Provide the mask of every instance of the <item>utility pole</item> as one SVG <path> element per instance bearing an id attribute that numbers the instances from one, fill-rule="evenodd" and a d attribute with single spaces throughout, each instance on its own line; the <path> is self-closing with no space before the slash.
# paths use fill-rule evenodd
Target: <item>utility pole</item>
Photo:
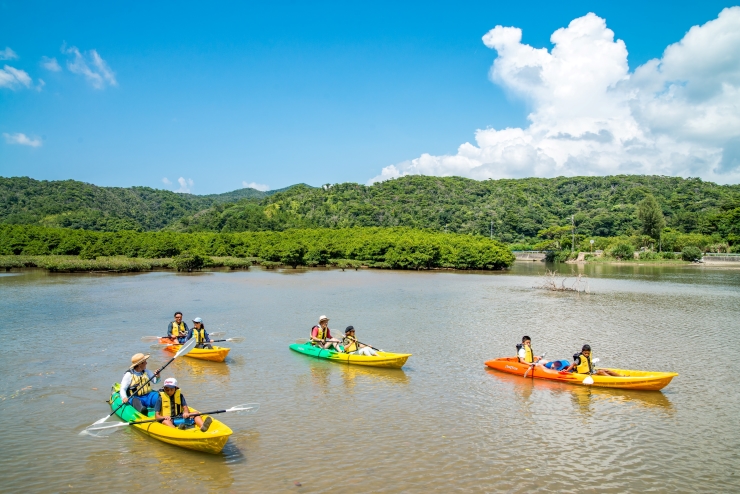
<path id="1" fill-rule="evenodd" d="M 572 224 L 572 252 L 574 252 L 575 248 L 575 230 L 574 219 L 574 215 L 571 216 Z"/>

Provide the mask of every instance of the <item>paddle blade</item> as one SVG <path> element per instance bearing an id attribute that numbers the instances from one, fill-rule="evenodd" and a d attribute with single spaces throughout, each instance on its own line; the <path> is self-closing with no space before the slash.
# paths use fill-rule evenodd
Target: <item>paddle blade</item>
<path id="1" fill-rule="evenodd" d="M 245 341 L 245 337 L 232 337 L 234 338 L 229 338 L 225 340 L 227 342 L 240 343 L 244 341 Z"/>
<path id="2" fill-rule="evenodd" d="M 586 385 L 591 385 L 594 383 L 594 379 L 590 376 L 588 376 L 581 382 Z"/>
<path id="3" fill-rule="evenodd" d="M 229 409 L 226 409 L 225 412 L 233 412 L 239 414 L 237 415 L 242 415 L 254 413 L 259 410 L 260 405 L 256 403 L 250 404 L 244 404 L 235 406 Z"/>
<path id="4" fill-rule="evenodd" d="M 152 350 L 159 350 L 169 347 L 167 346 L 171 346 L 171 344 L 155 344 L 148 347 Z"/>
<path id="5" fill-rule="evenodd" d="M 600 361 L 600 359 L 599 358 L 595 358 L 591 360 L 593 361 L 591 362 L 596 363 Z"/>
<path id="6" fill-rule="evenodd" d="M 220 331 L 218 332 L 210 332 L 208 333 L 210 337 L 215 338 L 220 338 L 224 336 L 225 335 L 225 331 Z"/>
<path id="7" fill-rule="evenodd" d="M 160 338 L 161 337 L 155 336 L 143 336 L 142 338 L 141 336 L 141 341 L 146 342 L 158 342 Z"/>
<path id="8" fill-rule="evenodd" d="M 98 431 L 123 427 L 130 425 L 128 422 L 117 422 L 119 423 L 103 425 L 95 426 L 96 425 L 88 426 L 83 432 L 88 431 L 86 432 Z"/>
<path id="9" fill-rule="evenodd" d="M 308 342 L 310 340 L 306 338 L 300 338 L 295 341 L 296 344 L 304 344 Z"/>
<path id="10" fill-rule="evenodd" d="M 197 342 L 196 338 L 191 338 L 191 339 L 181 346 L 180 350 L 177 352 L 173 358 L 175 358 L 179 357 L 188 353 L 196 346 Z"/>

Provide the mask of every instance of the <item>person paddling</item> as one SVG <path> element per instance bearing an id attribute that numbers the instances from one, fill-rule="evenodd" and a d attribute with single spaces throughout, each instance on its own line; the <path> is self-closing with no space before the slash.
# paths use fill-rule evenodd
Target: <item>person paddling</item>
<path id="1" fill-rule="evenodd" d="M 313 345 L 324 349 L 328 349 L 333 347 L 336 351 L 341 352 L 340 344 L 340 340 L 332 337 L 330 330 L 328 326 L 329 318 L 322 314 L 319 319 L 319 325 L 312 328 L 310 340 Z"/>
<path id="2" fill-rule="evenodd" d="M 152 390 L 151 384 L 159 382 L 159 372 L 153 373 L 146 369 L 149 354 L 136 353 L 131 359 L 132 366 L 125 373 L 121 381 L 119 394 L 123 403 L 129 403 L 140 412 L 144 412 L 146 407 L 153 407 L 159 395 L 157 392 Z"/>
<path id="3" fill-rule="evenodd" d="M 580 353 L 574 355 L 574 362 L 562 371 L 560 372 L 573 372 L 579 374 L 584 374 L 608 376 L 612 376 L 619 377 L 620 375 L 613 371 L 606 369 L 596 369 L 593 364 L 592 357 L 592 351 L 590 345 L 584 344 Z"/>
<path id="4" fill-rule="evenodd" d="M 188 426 L 194 424 L 200 428 L 201 432 L 206 432 L 209 428 L 212 422 L 212 418 L 207 416 L 204 421 L 200 415 L 192 417 L 184 396 L 180 390 L 176 378 L 166 378 L 163 384 L 163 387 L 158 394 L 157 400 L 154 406 L 155 410 L 155 418 L 161 421 L 162 425 L 184 429 Z"/>
<path id="5" fill-rule="evenodd" d="M 204 327 L 202 319 L 203 318 L 197 317 L 193 320 L 194 327 L 188 333 L 187 339 L 196 338 L 196 348 L 212 349 L 211 341 L 209 336 Z"/>
<path id="6" fill-rule="evenodd" d="M 518 355 L 519 362 L 527 364 L 543 364 L 548 363 L 540 356 L 535 356 L 533 350 L 531 346 L 531 338 L 528 336 L 522 336 L 522 345 L 517 345 L 518 351 Z"/>
<path id="7" fill-rule="evenodd" d="M 354 355 L 373 356 L 377 356 L 377 353 L 370 347 L 357 341 L 355 337 L 355 330 L 353 326 L 348 326 L 345 331 L 345 335 L 342 341 L 342 345 L 345 353 Z"/>
<path id="8" fill-rule="evenodd" d="M 170 339 L 177 340 L 178 343 L 182 344 L 189 339 L 189 329 L 186 323 L 182 321 L 183 317 L 182 312 L 177 311 L 174 315 L 174 321 L 170 322 L 168 326 L 167 335 Z"/>

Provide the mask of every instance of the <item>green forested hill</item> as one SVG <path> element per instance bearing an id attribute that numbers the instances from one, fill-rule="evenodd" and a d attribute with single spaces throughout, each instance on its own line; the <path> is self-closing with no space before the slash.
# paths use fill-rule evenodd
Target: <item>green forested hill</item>
<path id="1" fill-rule="evenodd" d="M 373 226 L 390 227 L 402 226 L 452 232 L 488 235 L 493 221 L 493 236 L 508 243 L 537 238 L 539 232 L 554 225 L 570 225 L 570 216 L 574 215 L 578 233 L 602 237 L 633 234 L 640 226 L 635 213 L 637 203 L 648 194 L 654 195 L 663 211 L 668 227 L 679 232 L 712 235 L 737 243 L 740 238 L 740 185 L 723 186 L 697 179 L 656 176 L 563 177 L 550 179 L 534 178 L 479 181 L 457 177 L 409 176 L 369 186 L 347 183 L 315 188 L 302 184 L 278 191 L 262 192 L 249 188 L 224 194 L 197 196 L 141 187 L 123 188 L 100 187 L 75 181 L 46 182 L 23 178 L 0 178 L 0 223 L 21 223 L 107 231 L 164 229 L 188 232 L 227 232 L 281 230 L 297 228 Z"/>
<path id="2" fill-rule="evenodd" d="M 573 214 L 578 231 L 583 234 L 606 237 L 632 233 L 640 225 L 635 213 L 637 203 L 648 194 L 653 194 L 660 204 L 669 227 L 684 233 L 716 233 L 725 238 L 732 233 L 740 236 L 740 185 L 722 186 L 697 179 L 656 176 L 563 177 L 548 179 L 537 178 L 479 181 L 457 177 L 410 176 L 369 186 L 347 183 L 320 188 L 296 187 L 265 198 L 259 204 L 244 202 L 216 206 L 184 218 L 177 227 L 186 231 L 213 231 L 276 230 L 294 227 L 403 226 L 488 235 L 493 221 L 493 235 L 507 243 L 535 238 L 540 231 L 554 225 L 569 225 Z"/>

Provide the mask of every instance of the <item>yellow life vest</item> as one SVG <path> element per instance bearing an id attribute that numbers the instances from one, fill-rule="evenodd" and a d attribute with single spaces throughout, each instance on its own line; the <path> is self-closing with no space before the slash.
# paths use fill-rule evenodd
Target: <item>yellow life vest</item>
<path id="1" fill-rule="evenodd" d="M 579 374 L 593 374 L 593 367 L 591 358 L 592 356 L 587 357 L 581 353 L 577 356 L 579 356 L 579 363 L 576 368 L 575 372 Z"/>
<path id="2" fill-rule="evenodd" d="M 534 361 L 534 356 L 533 351 L 530 344 L 530 346 L 524 346 L 525 354 L 524 360 L 528 363 L 533 363 Z"/>
<path id="3" fill-rule="evenodd" d="M 175 337 L 186 336 L 187 332 L 185 328 L 185 324 L 186 323 L 182 322 L 178 325 L 174 320 L 172 323 L 171 337 Z"/>
<path id="4" fill-rule="evenodd" d="M 159 393 L 162 405 L 160 415 L 167 417 L 182 416 L 182 401 L 179 387 L 171 398 L 165 391 L 161 390 Z M 174 410 L 172 409 L 174 404 Z"/>
<path id="5" fill-rule="evenodd" d="M 196 339 L 196 343 L 199 344 L 205 343 L 205 330 L 202 326 L 200 330 L 199 330 L 195 328 L 192 329 L 193 333 L 193 337 L 197 338 Z"/>
<path id="6" fill-rule="evenodd" d="M 140 375 L 136 375 L 133 371 L 129 370 L 132 376 L 132 380 L 127 392 L 135 388 L 137 389 L 132 395 L 138 396 L 142 396 L 147 394 L 152 391 L 151 384 L 149 378 L 145 372 Z"/>
<path id="7" fill-rule="evenodd" d="M 358 347 L 357 342 L 354 338 L 347 336 L 346 335 L 343 339 L 342 344 L 346 353 L 351 353 L 358 350 Z"/>
<path id="8" fill-rule="evenodd" d="M 320 340 L 324 340 L 326 337 L 328 330 L 320 326 L 316 326 L 315 328 L 317 329 L 317 335 L 313 338 L 316 338 Z"/>

